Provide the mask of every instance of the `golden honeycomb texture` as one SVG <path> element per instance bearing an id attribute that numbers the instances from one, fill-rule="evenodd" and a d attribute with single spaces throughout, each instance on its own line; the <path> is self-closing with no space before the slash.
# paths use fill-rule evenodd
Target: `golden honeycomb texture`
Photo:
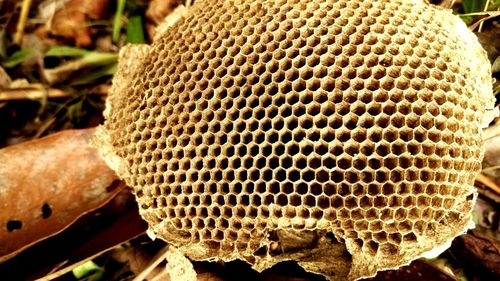
<path id="1" fill-rule="evenodd" d="M 481 129 L 487 110 L 493 107 L 490 65 L 476 38 L 452 12 L 415 0 L 322 0 L 314 1 L 292 0 L 199 0 L 148 46 L 130 47 L 121 52 L 120 64 L 108 102 L 105 124 L 100 128 L 96 141 L 107 161 L 134 190 L 143 217 L 157 236 L 176 246 L 190 258 L 198 260 L 245 260 L 260 271 L 282 260 L 295 260 L 307 270 L 323 274 L 334 280 L 356 279 L 374 275 L 378 270 L 396 268 L 448 243 L 467 229 L 476 194 L 472 182 L 479 171 L 483 153 Z"/>

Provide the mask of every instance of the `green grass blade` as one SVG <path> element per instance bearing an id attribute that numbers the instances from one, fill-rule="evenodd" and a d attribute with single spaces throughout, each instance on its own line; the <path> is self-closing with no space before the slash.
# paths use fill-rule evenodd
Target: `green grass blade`
<path id="1" fill-rule="evenodd" d="M 85 56 L 82 57 L 81 62 L 89 66 L 99 66 L 111 64 L 116 62 L 119 54 L 113 53 L 92 52 L 88 52 Z"/>
<path id="2" fill-rule="evenodd" d="M 73 275 L 78 279 L 80 279 L 91 274 L 96 272 L 103 271 L 103 268 L 97 265 L 97 264 L 90 260 L 91 261 L 86 262 L 83 264 L 73 269 Z"/>
<path id="3" fill-rule="evenodd" d="M 91 83 L 100 78 L 113 75 L 116 71 L 117 67 L 117 63 L 112 63 L 114 64 L 107 65 L 97 69 L 90 71 L 85 74 L 81 75 L 76 79 L 73 81 L 71 81 L 71 85 L 75 86 L 80 85 L 88 84 Z"/>
<path id="4" fill-rule="evenodd" d="M 486 3 L 486 0 L 462 0 L 462 3 L 464 10 L 465 13 L 471 13 L 481 11 L 483 11 Z"/>
<path id="5" fill-rule="evenodd" d="M 114 16 L 113 23 L 112 38 L 114 42 L 117 42 L 120 36 L 121 29 L 122 25 L 122 18 L 126 2 L 126 0 L 117 0 L 117 8 Z"/>
<path id="6" fill-rule="evenodd" d="M 49 48 L 45 54 L 46 57 L 74 57 L 83 56 L 89 53 L 90 51 L 80 48 L 69 46 L 54 46 Z"/>
<path id="7" fill-rule="evenodd" d="M 29 57 L 34 53 L 31 49 L 22 49 L 14 53 L 3 61 L 2 64 L 5 68 L 12 68 L 22 63 Z"/>
<path id="8" fill-rule="evenodd" d="M 127 31 L 127 42 L 132 43 L 144 43 L 145 41 L 144 36 L 143 23 L 142 16 L 140 15 L 133 15 L 128 18 Z"/>

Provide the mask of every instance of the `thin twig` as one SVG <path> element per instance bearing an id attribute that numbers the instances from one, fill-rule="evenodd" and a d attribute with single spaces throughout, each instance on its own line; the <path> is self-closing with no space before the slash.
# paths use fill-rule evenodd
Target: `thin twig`
<path id="1" fill-rule="evenodd" d="M 480 19 L 475 23 L 470 26 L 469 27 L 470 30 L 473 31 L 480 25 L 485 21 L 496 17 L 500 16 L 500 11 L 485 11 L 487 12 L 482 12 L 466 14 L 464 15 L 488 15 L 490 16 L 486 17 Z"/>
<path id="2" fill-rule="evenodd" d="M 166 260 L 167 254 L 169 248 L 169 244 L 163 248 L 153 257 L 151 261 L 145 269 L 132 280 L 133 281 L 142 281 L 162 262 Z"/>
<path id="3" fill-rule="evenodd" d="M 23 0 L 22 5 L 20 16 L 17 24 L 16 31 L 14 38 L 14 43 L 17 44 L 21 44 L 23 35 L 24 35 L 24 31 L 26 24 L 29 12 L 31 6 L 32 0 Z"/>
<path id="4" fill-rule="evenodd" d="M 107 249 L 104 251 L 99 252 L 80 261 L 69 265 L 61 269 L 54 272 L 50 273 L 45 276 L 38 279 L 35 280 L 37 281 L 50 281 L 60 277 L 70 272 L 77 267 L 84 264 L 89 261 L 101 255 L 109 249 Z"/>
<path id="5" fill-rule="evenodd" d="M 47 97 L 54 98 L 66 97 L 70 94 L 58 89 L 45 89 L 37 87 L 31 87 L 29 88 L 22 88 L 14 89 L 0 90 L 0 101 L 17 100 L 39 99 Z"/>
<path id="6" fill-rule="evenodd" d="M 38 84 L 30 84 L 30 87 L 22 88 L 16 88 L 10 89 L 0 90 L 0 101 L 23 100 L 36 100 L 46 98 L 58 98 L 69 97 L 73 95 L 69 92 L 58 89 L 54 88 L 45 89 L 42 85 Z M 89 93 L 89 94 L 102 95 L 107 95 L 107 87 L 100 87 Z"/>
<path id="7" fill-rule="evenodd" d="M 438 5 L 440 6 L 447 9 L 451 9 L 455 3 L 457 1 L 455 0 L 446 0 L 442 2 Z"/>
<path id="8" fill-rule="evenodd" d="M 484 11 L 480 12 L 474 12 L 461 14 L 457 14 L 457 15 L 462 16 L 482 16 L 486 15 L 493 16 L 498 16 L 500 12 L 500 11 Z"/>
<path id="9" fill-rule="evenodd" d="M 490 0 L 486 0 L 485 6 L 483 11 L 485 12 L 488 11 L 489 3 L 490 5 Z M 484 22 L 485 21 L 481 21 L 479 25 L 478 32 L 481 32 Z"/>
<path id="10" fill-rule="evenodd" d="M 488 172 L 493 171 L 499 169 L 500 169 L 500 165 L 496 165 L 496 166 L 487 167 L 482 169 L 483 172 Z"/>

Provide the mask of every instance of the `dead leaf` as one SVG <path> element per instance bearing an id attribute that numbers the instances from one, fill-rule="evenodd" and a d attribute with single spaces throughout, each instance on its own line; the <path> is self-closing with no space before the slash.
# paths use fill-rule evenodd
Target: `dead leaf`
<path id="1" fill-rule="evenodd" d="M 366 281 L 391 281 L 395 280 L 418 281 L 424 280 L 429 281 L 456 281 L 456 278 L 451 277 L 435 267 L 421 260 L 415 260 L 409 265 L 396 270 L 382 271 L 378 273 L 376 277 L 368 279 L 363 279 Z"/>
<path id="2" fill-rule="evenodd" d="M 0 225 L 0 262 L 7 260 L 34 243 L 56 234 L 64 229 L 82 215 L 102 206 L 124 187 L 116 176 L 99 157 L 96 150 L 88 145 L 95 129 L 84 130 L 70 130 L 55 134 L 42 139 L 23 143 L 5 148 L 0 150 Z"/>
<path id="3" fill-rule="evenodd" d="M 92 45 L 91 30 L 88 26 L 88 21 L 102 19 L 109 7 L 109 0 L 71 0 L 55 12 L 52 22 L 48 22 L 46 27 L 43 28 L 53 35 L 60 36 L 65 38 L 74 40 L 76 45 L 76 46 L 83 47 Z M 38 34 L 44 33 L 39 31 Z"/>
<path id="4" fill-rule="evenodd" d="M 166 17 L 172 13 L 177 6 L 179 6 L 179 2 L 176 0 L 152 0 L 149 5 L 145 15 L 148 22 L 146 24 L 146 30 L 150 38 L 154 38 L 155 34 L 155 29 L 164 22 Z"/>
<path id="5" fill-rule="evenodd" d="M 146 12 L 146 16 L 147 20 L 157 26 L 161 24 L 165 19 L 165 17 L 169 15 L 179 4 L 179 2 L 175 0 L 152 0 L 149 4 L 148 8 Z"/>
<path id="6" fill-rule="evenodd" d="M 102 254 L 111 249 L 140 235 L 145 233 L 147 225 L 138 214 L 138 209 L 133 195 L 128 188 L 118 193 L 113 199 L 100 208 L 86 214 L 60 233 L 32 246 L 9 260 L 0 264 L 0 275 L 3 280 L 35 280 L 39 278 L 43 280 L 51 280 L 67 273 L 77 266 Z"/>
<path id="7" fill-rule="evenodd" d="M 482 235 L 475 231 L 472 231 L 467 234 L 460 236 L 454 240 L 450 251 L 455 260 L 464 267 L 474 271 L 474 275 L 483 276 L 484 280 L 500 280 L 500 241 Z"/>
<path id="8" fill-rule="evenodd" d="M 120 245 L 145 233 L 148 224 L 141 218 L 133 196 L 130 189 L 128 188 L 121 192 L 108 203 L 100 209 L 94 212 L 99 212 L 104 213 L 108 216 L 115 218 L 113 223 L 99 230 L 94 230 L 95 234 L 89 236 L 87 240 L 77 244 L 74 250 L 70 251 L 64 263 L 64 267 L 54 267 L 51 274 L 44 277 L 47 280 L 52 280 L 52 277 L 60 276 L 65 273 L 69 272 L 76 267 L 105 253 Z M 85 226 L 87 223 L 80 223 L 80 227 Z M 89 215 L 88 219 L 91 219 Z"/>

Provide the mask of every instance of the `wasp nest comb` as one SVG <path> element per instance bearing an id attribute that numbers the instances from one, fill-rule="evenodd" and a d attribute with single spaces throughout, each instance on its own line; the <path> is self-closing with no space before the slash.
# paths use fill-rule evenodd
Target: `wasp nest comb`
<path id="1" fill-rule="evenodd" d="M 122 52 L 119 70 L 108 103 L 107 120 L 95 139 L 107 161 L 134 189 L 142 215 L 156 235 L 174 245 L 194 260 L 223 260 L 244 259 L 260 271 L 282 260 L 295 260 L 306 269 L 338 280 L 353 279 L 374 275 L 378 270 L 396 268 L 448 243 L 466 230 L 475 196 L 473 181 L 480 168 L 483 151 L 481 128 L 493 103 L 489 63 L 476 38 L 456 16 L 421 0 L 349 1 L 200 0 L 155 39 L 152 45 L 129 48 Z"/>

